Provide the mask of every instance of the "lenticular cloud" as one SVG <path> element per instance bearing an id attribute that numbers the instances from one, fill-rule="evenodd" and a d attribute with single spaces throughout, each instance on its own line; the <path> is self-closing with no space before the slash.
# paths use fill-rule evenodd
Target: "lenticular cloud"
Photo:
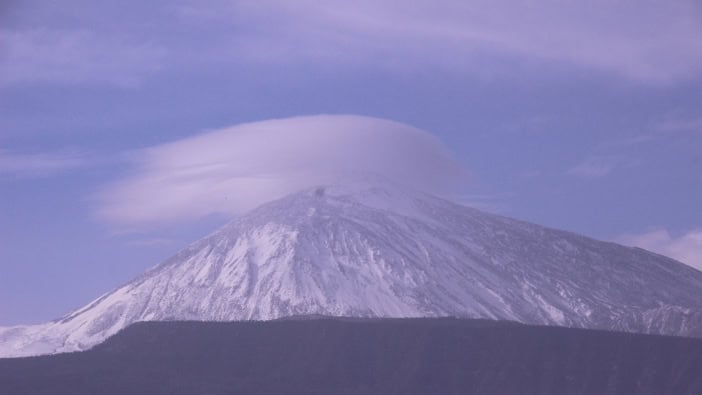
<path id="1" fill-rule="evenodd" d="M 193 137 L 153 147 L 137 152 L 132 162 L 133 170 L 130 175 L 107 186 L 98 195 L 100 217 L 112 222 L 132 225 L 196 219 L 213 214 L 234 215 L 297 190 L 322 184 L 356 182 L 360 176 L 384 179 L 437 194 L 453 193 L 464 184 L 467 177 L 466 171 L 452 158 L 438 140 L 426 132 L 398 122 L 368 117 L 347 115 L 318 115 L 247 123 L 200 134 Z"/>

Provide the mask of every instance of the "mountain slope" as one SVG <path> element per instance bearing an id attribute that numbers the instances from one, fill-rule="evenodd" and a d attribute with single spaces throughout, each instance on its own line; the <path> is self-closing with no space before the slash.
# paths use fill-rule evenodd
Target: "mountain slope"
<path id="1" fill-rule="evenodd" d="M 504 322 L 449 319 L 306 319 L 259 322 L 204 323 L 200 322 L 155 322 L 134 324 L 89 351 L 41 357 L 0 360 L 0 382 L 5 393 L 20 394 L 234 394 L 537 394 L 541 395 L 626 394 L 702 394 L 702 339 L 657 336 L 550 327 L 536 327 Z"/>
<path id="2" fill-rule="evenodd" d="M 639 249 L 625 247 L 482 212 L 430 196 L 393 187 L 322 187 L 303 191 L 259 207 L 192 245 L 133 281 L 57 321 L 41 325 L 0 329 L 0 356 L 26 355 L 87 349 L 133 322 L 148 320 L 266 320 L 285 316 L 311 314 L 364 317 L 421 317 L 452 316 L 511 320 L 528 323 L 694 336 L 702 336 L 702 273 L 670 259 Z"/>

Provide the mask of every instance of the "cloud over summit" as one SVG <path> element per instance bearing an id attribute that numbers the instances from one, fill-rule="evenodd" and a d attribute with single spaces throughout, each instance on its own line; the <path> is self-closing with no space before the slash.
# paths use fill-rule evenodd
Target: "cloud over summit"
<path id="1" fill-rule="evenodd" d="M 198 219 L 212 214 L 234 215 L 250 209 L 262 203 L 301 189 L 322 184 L 337 183 L 363 175 L 377 176 L 420 189 L 430 190 L 439 194 L 452 192 L 466 182 L 467 173 L 432 135 L 407 125 L 382 119 L 350 115 L 318 115 L 247 123 L 204 133 L 188 138 L 138 151 L 133 156 L 131 174 L 107 186 L 98 194 L 99 216 L 111 222 L 126 225 L 136 225 Z"/>

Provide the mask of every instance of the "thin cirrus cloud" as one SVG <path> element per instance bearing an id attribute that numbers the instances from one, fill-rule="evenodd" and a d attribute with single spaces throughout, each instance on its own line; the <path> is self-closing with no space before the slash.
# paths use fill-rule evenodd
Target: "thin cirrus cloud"
<path id="1" fill-rule="evenodd" d="M 265 202 L 306 187 L 343 182 L 360 177 L 379 177 L 420 189 L 429 189 L 436 193 L 453 193 L 466 183 L 467 173 L 432 135 L 413 127 L 389 120 L 351 115 L 320 115 L 254 122 L 203 133 L 196 136 L 150 148 L 134 153 L 131 174 L 103 188 L 96 196 L 98 217 L 118 225 L 136 227 L 154 225 L 176 221 L 194 220 L 215 214 L 235 215 Z"/>
<path id="2" fill-rule="evenodd" d="M 698 117 L 694 118 L 679 118 L 669 119 L 660 123 L 656 126 L 656 130 L 660 132 L 683 132 L 702 133 L 702 117 Z"/>
<path id="3" fill-rule="evenodd" d="M 618 169 L 635 166 L 637 162 L 629 158 L 617 155 L 595 155 L 587 158 L 573 167 L 567 170 L 566 174 L 582 178 L 591 179 L 601 178 L 606 176 Z"/>
<path id="4" fill-rule="evenodd" d="M 240 56 L 279 62 L 300 58 L 320 60 L 336 59 L 351 64 L 368 63 L 399 68 L 438 66 L 462 72 L 467 70 L 481 72 L 510 64 L 510 68 L 521 63 L 550 62 L 616 74 L 631 80 L 653 83 L 665 83 L 699 77 L 702 70 L 702 28 L 699 3 L 693 0 L 666 2 L 652 0 L 636 1 L 597 0 L 585 2 L 553 0 L 540 1 L 506 0 L 430 1 L 364 0 L 352 2 L 303 0 L 292 3 L 270 0 L 254 2 L 222 1 L 205 12 L 199 2 L 181 4 L 179 15 L 184 19 L 214 25 L 234 24 L 237 28 L 222 48 Z"/>
<path id="5" fill-rule="evenodd" d="M 27 29 L 0 30 L 0 85 L 41 82 L 62 83 L 105 83 L 124 87 L 135 86 L 150 74 L 157 72 L 161 67 L 163 49 L 151 44 L 138 42 L 114 35 L 104 35 L 90 29 L 58 28 L 33 28 Z"/>
<path id="6" fill-rule="evenodd" d="M 697 269 L 702 271 L 702 229 L 691 230 L 677 237 L 672 236 L 666 229 L 657 229 L 639 234 L 622 235 L 615 239 L 619 243 L 638 247 L 642 248 L 665 255 L 684 263 Z"/>
<path id="7" fill-rule="evenodd" d="M 440 2 L 425 0 L 294 1 L 181 0 L 153 2 L 143 7 L 119 7 L 105 11 L 103 5 L 85 1 L 71 10 L 44 2 L 23 8 L 19 22 L 0 32 L 0 63 L 3 83 L 46 81 L 68 83 L 103 82 L 119 85 L 134 85 L 162 72 L 184 76 L 201 74 L 203 65 L 226 65 L 264 62 L 281 68 L 300 61 L 314 65 L 334 65 L 335 69 L 363 67 L 388 69 L 396 73 L 428 69 L 492 77 L 522 76 L 526 66 L 535 73 L 543 72 L 543 64 L 554 64 L 569 70 L 593 71 L 649 84 L 664 84 L 701 78 L 702 72 L 702 8 L 697 0 L 658 1 L 654 0 L 594 0 L 585 2 L 554 0 L 448 0 Z M 31 15 L 45 15 L 40 23 L 32 22 Z M 153 23 L 168 18 L 168 24 Z"/>
<path id="8" fill-rule="evenodd" d="M 627 137 L 606 141 L 600 144 L 600 149 L 623 149 L 634 146 L 664 141 L 671 141 L 677 138 L 695 135 L 702 136 L 702 117 L 692 117 L 688 116 L 684 117 L 678 116 L 668 118 L 654 123 L 648 126 L 648 130 L 642 133 Z"/>
<path id="9" fill-rule="evenodd" d="M 75 152 L 61 153 L 18 154 L 3 150 L 0 150 L 0 176 L 9 176 L 17 178 L 32 178 L 49 176 L 86 166 L 90 162 L 84 154 Z"/>

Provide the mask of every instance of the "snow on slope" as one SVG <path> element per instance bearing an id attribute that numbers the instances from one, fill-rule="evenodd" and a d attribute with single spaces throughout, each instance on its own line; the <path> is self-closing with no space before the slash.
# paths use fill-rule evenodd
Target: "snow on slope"
<path id="1" fill-rule="evenodd" d="M 420 193 L 389 186 L 331 187 L 313 188 L 261 206 L 187 248 L 127 284 L 56 321 L 42 325 L 0 328 L 0 356 L 17 356 L 81 350 L 93 346 L 133 322 L 148 320 L 267 320 L 285 316 L 309 314 L 342 316 L 387 317 L 454 316 L 515 320 L 526 323 L 623 330 L 650 333 L 702 336 L 702 273 L 670 259 L 640 249 L 621 246 L 486 213 Z"/>

